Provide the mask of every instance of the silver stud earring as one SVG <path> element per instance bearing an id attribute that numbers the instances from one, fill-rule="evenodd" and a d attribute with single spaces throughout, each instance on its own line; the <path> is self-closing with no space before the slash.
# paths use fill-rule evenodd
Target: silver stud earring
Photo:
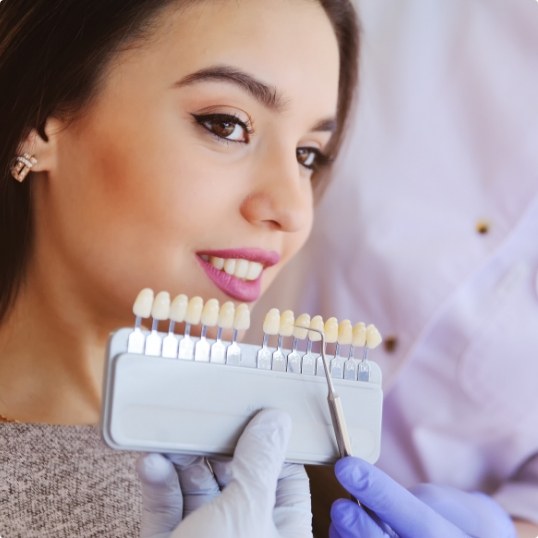
<path id="1" fill-rule="evenodd" d="M 33 167 L 38 163 L 35 157 L 26 153 L 24 153 L 15 158 L 10 170 L 13 178 L 20 182 L 24 181 L 24 180 Z"/>

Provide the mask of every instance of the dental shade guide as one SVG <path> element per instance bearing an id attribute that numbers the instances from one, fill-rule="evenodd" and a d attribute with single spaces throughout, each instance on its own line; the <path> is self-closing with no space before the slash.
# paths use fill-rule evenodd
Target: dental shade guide
<path id="1" fill-rule="evenodd" d="M 241 361 L 241 349 L 237 341 L 238 333 L 247 330 L 250 326 L 250 312 L 246 304 L 243 303 L 238 305 L 235 311 L 233 324 L 232 328 L 233 328 L 232 338 L 231 342 L 226 349 L 226 364 L 233 365 L 240 365 Z"/>
<path id="2" fill-rule="evenodd" d="M 302 358 L 301 373 L 305 375 L 309 375 L 314 376 L 316 373 L 316 363 L 318 355 L 312 352 L 314 342 L 320 341 L 320 337 L 318 333 L 314 331 L 307 331 L 307 344 L 306 351 Z M 309 327 L 318 330 L 323 330 L 323 320 L 321 316 L 317 315 L 310 319 Z"/>
<path id="3" fill-rule="evenodd" d="M 279 321 L 278 336 L 277 347 L 272 356 L 272 370 L 284 372 L 287 371 L 287 357 L 283 349 L 283 341 L 284 337 L 292 336 L 294 328 L 294 324 L 295 318 L 293 313 L 291 310 L 287 310 L 281 313 Z"/>
<path id="4" fill-rule="evenodd" d="M 291 310 L 269 309 L 263 323 L 263 341 L 259 344 L 238 342 L 238 335 L 250 327 L 249 305 L 226 302 L 220 305 L 216 299 L 189 298 L 181 293 L 171 301 L 168 293 L 144 289 L 138 295 L 133 308 L 135 327 L 118 329 L 110 336 L 107 354 L 101 422 L 103 439 L 115 449 L 210 455 L 231 455 L 240 434 L 250 417 L 259 409 L 269 407 L 285 409 L 292 417 L 293 429 L 286 461 L 310 464 L 332 464 L 339 456 L 339 448 L 332 432 L 332 420 L 325 402 L 327 387 L 322 338 L 331 351 L 325 353 L 329 375 L 340 396 L 346 415 L 353 454 L 371 462 L 378 460 L 380 443 L 382 396 L 380 367 L 366 355 L 381 342 L 381 336 L 374 325 L 357 324 L 353 327 L 350 321 L 302 314 L 296 317 Z M 170 324 L 162 333 L 158 328 L 167 318 Z M 365 350 L 360 358 L 353 356 L 361 346 Z M 142 325 L 146 318 L 150 324 L 146 330 Z"/>
<path id="5" fill-rule="evenodd" d="M 280 313 L 278 309 L 272 308 L 267 313 L 264 320 L 263 327 L 264 336 L 263 339 L 262 346 L 257 354 L 256 363 L 258 369 L 268 370 L 272 370 L 272 352 L 268 346 L 269 337 L 278 334 L 280 323 Z"/>
<path id="6" fill-rule="evenodd" d="M 200 322 L 202 326 L 200 338 L 196 344 L 194 350 L 194 360 L 208 362 L 210 358 L 210 344 L 206 336 L 208 328 L 216 326 L 218 322 L 219 304 L 218 299 L 209 299 L 203 306 L 200 318 Z"/>
<path id="7" fill-rule="evenodd" d="M 170 308 L 170 297 L 169 293 L 165 291 L 161 291 L 155 296 L 152 307 L 151 316 L 153 320 L 150 334 L 146 337 L 144 354 L 151 356 L 160 356 L 162 352 L 162 337 L 158 330 L 158 322 L 169 318 Z"/>
<path id="8" fill-rule="evenodd" d="M 368 353 L 369 349 L 373 349 L 381 343 L 382 339 L 380 333 L 374 325 L 371 324 L 366 327 L 365 341 L 365 345 L 363 355 L 361 360 L 358 366 L 358 379 L 361 381 L 369 381 L 370 375 L 370 366 L 367 360 Z"/>
<path id="9" fill-rule="evenodd" d="M 334 378 L 343 379 L 344 375 L 346 360 L 341 354 L 343 347 L 351 345 L 352 333 L 352 326 L 350 320 L 343 320 L 338 323 L 336 346 L 334 356 L 331 362 L 331 374 Z"/>
<path id="10" fill-rule="evenodd" d="M 192 325 L 198 325 L 201 320 L 203 305 L 203 298 L 196 296 L 189 299 L 185 319 L 185 328 L 183 337 L 179 343 L 178 358 L 185 360 L 191 360 L 194 356 L 194 340 L 191 338 L 190 333 Z"/>
<path id="11" fill-rule="evenodd" d="M 178 356 L 179 336 L 174 333 L 175 324 L 184 322 L 186 315 L 188 304 L 188 297 L 184 294 L 178 294 L 173 300 L 170 306 L 170 319 L 168 331 L 168 334 L 164 337 L 162 345 L 162 353 L 163 357 L 174 358 Z"/>
<path id="12" fill-rule="evenodd" d="M 329 317 L 324 323 L 323 331 L 324 343 L 322 339 L 321 343 L 322 349 L 324 344 L 336 344 L 338 337 L 338 321 L 336 317 Z M 316 364 L 317 375 L 324 376 L 325 374 L 325 370 L 323 362 L 323 354 L 319 354 L 321 355 L 317 358 L 317 366 Z M 329 370 L 332 376 L 333 374 L 332 370 L 333 368 L 334 359 L 330 361 Z"/>
<path id="13" fill-rule="evenodd" d="M 227 345 L 222 341 L 222 335 L 224 330 L 231 329 L 233 328 L 235 313 L 235 306 L 233 302 L 227 300 L 221 307 L 219 311 L 217 323 L 217 334 L 215 342 L 211 345 L 210 356 L 211 363 L 225 364 L 226 360 L 226 349 Z"/>
<path id="14" fill-rule="evenodd" d="M 133 306 L 133 312 L 135 315 L 135 326 L 128 339 L 128 351 L 135 353 L 143 353 L 145 342 L 145 337 L 141 329 L 142 319 L 148 318 L 151 314 L 154 297 L 154 291 L 148 288 L 145 288 L 139 292 Z"/>
<path id="15" fill-rule="evenodd" d="M 287 372 L 298 373 L 298 374 L 302 373 L 302 357 L 298 349 L 300 340 L 306 340 L 308 331 L 304 327 L 310 327 L 310 314 L 303 313 L 296 318 L 293 333 L 292 349 L 287 357 Z"/>

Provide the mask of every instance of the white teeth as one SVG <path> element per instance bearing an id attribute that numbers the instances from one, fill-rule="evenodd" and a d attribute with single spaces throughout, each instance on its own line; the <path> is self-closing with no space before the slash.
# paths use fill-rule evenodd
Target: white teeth
<path id="1" fill-rule="evenodd" d="M 234 275 L 238 278 L 240 278 L 245 279 L 247 275 L 249 267 L 249 261 L 242 259 L 238 260 L 237 260 L 235 268 Z"/>
<path id="2" fill-rule="evenodd" d="M 234 275 L 235 270 L 236 266 L 236 260 L 234 259 L 226 259 L 224 265 L 224 272 L 225 272 L 230 275 Z"/>
<path id="3" fill-rule="evenodd" d="M 255 280 L 259 278 L 263 270 L 263 264 L 243 259 L 226 258 L 226 259 L 214 256 L 209 257 L 203 256 L 203 258 L 211 264 L 216 269 L 221 270 L 234 277 L 246 280 Z"/>
<path id="4" fill-rule="evenodd" d="M 261 274 L 263 270 L 263 265 L 259 263 L 255 262 L 249 262 L 248 269 L 247 273 L 245 278 L 248 280 L 254 280 L 258 279 Z"/>
<path id="5" fill-rule="evenodd" d="M 224 269 L 225 264 L 225 260 L 223 258 L 213 257 L 210 260 L 210 262 L 215 268 L 220 270 Z"/>

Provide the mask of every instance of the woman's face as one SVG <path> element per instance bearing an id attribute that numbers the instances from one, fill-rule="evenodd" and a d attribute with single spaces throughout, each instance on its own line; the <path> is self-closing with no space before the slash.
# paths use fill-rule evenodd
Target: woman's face
<path id="1" fill-rule="evenodd" d="M 297 252 L 308 236 L 313 218 L 312 171 L 320 162 L 334 125 L 337 103 L 339 58 L 336 36 L 320 4 L 310 0 L 229 0 L 200 2 L 179 10 L 174 3 L 159 18 L 149 40 L 119 53 L 107 71 L 97 95 L 77 119 L 56 132 L 55 164 L 50 168 L 48 178 L 36 177 L 37 263 L 65 288 L 76 291 L 92 304 L 104 303 L 128 315 L 133 298 L 142 287 L 224 300 L 255 302 L 285 263 Z"/>

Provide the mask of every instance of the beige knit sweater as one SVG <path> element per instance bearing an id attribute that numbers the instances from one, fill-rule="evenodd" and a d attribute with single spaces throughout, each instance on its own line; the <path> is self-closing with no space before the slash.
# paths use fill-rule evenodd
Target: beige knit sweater
<path id="1" fill-rule="evenodd" d="M 0 423 L 0 538 L 138 538 L 141 507 L 140 488 L 135 469 L 136 454 L 111 450 L 103 442 L 96 426 L 61 426 Z"/>

